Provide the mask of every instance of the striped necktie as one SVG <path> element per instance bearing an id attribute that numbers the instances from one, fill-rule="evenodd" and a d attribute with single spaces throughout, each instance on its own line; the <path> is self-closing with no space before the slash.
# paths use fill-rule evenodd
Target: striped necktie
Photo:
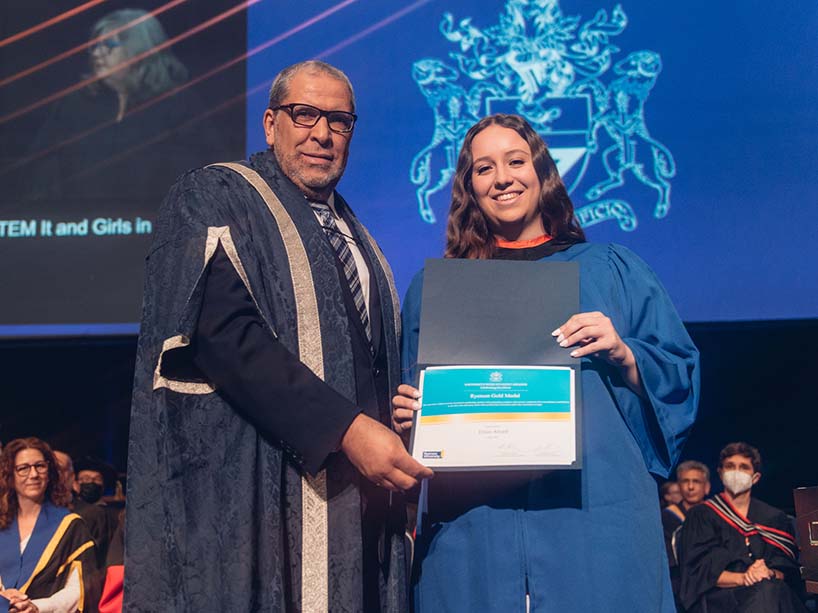
<path id="1" fill-rule="evenodd" d="M 332 212 L 327 204 L 314 201 L 310 201 L 310 205 L 317 215 L 320 222 L 330 243 L 334 249 L 341 263 L 357 310 L 366 333 L 367 339 L 371 342 L 371 326 L 358 272 L 353 256 L 344 236 L 339 229 Z"/>

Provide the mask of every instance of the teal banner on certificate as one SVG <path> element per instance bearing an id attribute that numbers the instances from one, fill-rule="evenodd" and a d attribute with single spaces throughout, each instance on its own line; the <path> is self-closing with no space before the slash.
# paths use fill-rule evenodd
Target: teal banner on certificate
<path id="1" fill-rule="evenodd" d="M 412 451 L 415 458 L 436 470 L 512 467 L 562 467 L 572 465 L 576 459 L 576 398 L 575 369 L 567 366 L 442 366 L 426 368 L 420 375 L 421 409 L 417 412 L 413 429 Z"/>
<path id="2" fill-rule="evenodd" d="M 482 367 L 441 367 L 425 369 L 422 419 L 429 423 L 440 420 L 446 416 L 463 415 L 484 420 L 492 418 L 492 413 L 508 419 L 517 414 L 526 419 L 538 418 L 536 413 L 544 413 L 539 418 L 552 419 L 569 419 L 571 412 L 571 368 L 511 367 L 493 369 Z"/>

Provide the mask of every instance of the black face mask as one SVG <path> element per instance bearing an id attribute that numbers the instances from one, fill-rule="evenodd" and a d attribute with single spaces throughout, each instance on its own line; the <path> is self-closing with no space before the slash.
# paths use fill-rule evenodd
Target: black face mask
<path id="1" fill-rule="evenodd" d="M 80 486 L 79 497 L 86 502 L 92 504 L 97 502 L 102 497 L 103 491 L 103 487 L 96 483 L 90 482 L 88 483 L 81 483 Z"/>

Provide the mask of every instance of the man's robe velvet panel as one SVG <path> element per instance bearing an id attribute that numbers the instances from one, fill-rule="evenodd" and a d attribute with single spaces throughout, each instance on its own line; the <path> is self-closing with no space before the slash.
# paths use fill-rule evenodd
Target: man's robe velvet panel
<path id="1" fill-rule="evenodd" d="M 310 471 L 326 470 L 328 541 L 325 545 L 328 576 L 322 579 L 331 611 L 360 611 L 363 600 L 363 563 L 361 477 L 341 453 L 331 453 L 340 441 L 326 435 L 326 424 L 303 414 L 309 411 L 272 397 L 265 399 L 276 419 L 253 421 L 259 410 L 234 405 L 196 367 L 191 339 L 195 338 L 212 261 L 219 249 L 227 253 L 250 294 L 256 319 L 264 323 L 268 337 L 296 356 L 300 345 L 320 340 L 324 382 L 335 392 L 360 408 L 372 400 L 356 397 L 356 376 L 372 376 L 356 372 L 352 328 L 333 251 L 301 192 L 282 174 L 270 152 L 254 155 L 247 165 L 262 176 L 291 217 L 307 255 L 309 271 L 292 268 L 281 230 L 257 191 L 235 172 L 219 166 L 200 169 L 183 176 L 173 187 L 160 212 L 154 244 L 148 256 L 145 295 L 132 408 L 125 563 L 125 606 L 128 611 L 198 610 L 280 611 L 301 609 L 302 541 L 320 527 L 303 525 L 302 477 Z M 401 610 L 406 601 L 402 534 L 389 534 L 379 561 L 382 610 Z M 389 390 L 398 383 L 397 341 L 387 272 L 378 265 L 380 254 L 362 240 L 380 300 Z M 294 285 L 311 276 L 320 329 L 298 330 Z M 354 232 L 363 238 L 365 231 L 351 215 Z"/>

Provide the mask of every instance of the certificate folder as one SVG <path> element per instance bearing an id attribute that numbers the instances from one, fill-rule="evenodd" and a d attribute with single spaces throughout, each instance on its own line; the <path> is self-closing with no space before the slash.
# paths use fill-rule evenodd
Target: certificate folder
<path id="1" fill-rule="evenodd" d="M 433 259 L 425 261 L 418 355 L 418 366 L 441 365 L 477 365 L 506 364 L 529 365 L 578 365 L 578 360 L 571 358 L 568 350 L 560 347 L 549 333 L 579 311 L 579 266 L 572 262 L 554 262 L 454 259 Z"/>
<path id="2" fill-rule="evenodd" d="M 560 347 L 551 332 L 579 311 L 579 268 L 576 263 L 446 259 L 426 261 L 421 308 L 418 365 L 422 371 L 432 367 L 491 367 L 485 372 L 474 370 L 476 379 L 471 382 L 469 370 L 461 370 L 461 397 L 454 393 L 456 383 L 444 393 L 420 399 L 445 415 L 416 416 L 411 445 L 416 457 L 437 471 L 527 471 L 542 472 L 552 469 L 576 469 L 581 467 L 580 431 L 579 360 L 570 357 L 570 349 Z M 558 400 L 548 399 L 538 376 L 512 384 L 515 373 L 542 366 L 574 371 L 571 379 L 574 388 L 571 426 L 552 409 L 538 408 Z M 575 454 L 548 456 L 544 449 L 558 446 L 555 441 L 571 441 Z M 533 423 L 531 435 L 515 434 L 527 422 Z M 534 430 L 556 436 L 550 441 L 533 437 Z M 492 427 L 509 439 L 498 441 L 492 434 Z M 457 380 L 457 371 L 443 375 Z M 505 389 L 504 383 L 523 388 Z M 506 454 L 515 456 L 514 460 L 505 460 Z M 487 460 L 480 465 L 479 456 Z M 515 397 L 521 399 L 517 408 Z"/>

